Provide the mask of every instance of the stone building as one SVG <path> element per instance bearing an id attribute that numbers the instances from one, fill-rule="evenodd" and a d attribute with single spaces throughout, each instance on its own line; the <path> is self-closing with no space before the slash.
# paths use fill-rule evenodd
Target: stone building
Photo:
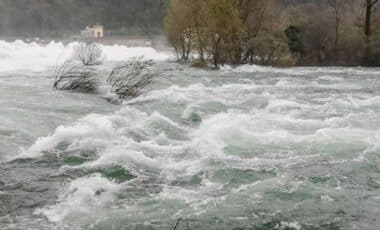
<path id="1" fill-rule="evenodd" d="M 87 26 L 84 31 L 83 29 L 81 32 L 81 36 L 84 38 L 103 38 L 104 36 L 104 29 L 103 25 L 98 25 L 99 24 L 92 26 L 93 27 Z"/>

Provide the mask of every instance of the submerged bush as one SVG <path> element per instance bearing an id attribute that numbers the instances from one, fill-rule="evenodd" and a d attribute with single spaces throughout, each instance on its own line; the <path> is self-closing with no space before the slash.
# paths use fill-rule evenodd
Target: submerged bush
<path id="1" fill-rule="evenodd" d="M 125 63 L 121 64 L 112 71 L 107 80 L 107 81 L 111 86 L 111 92 L 116 94 L 120 99 L 128 99 L 136 97 L 142 94 L 145 88 L 151 84 L 154 77 L 156 75 L 151 69 L 154 63 L 150 60 L 142 60 L 142 56 L 137 58 L 133 58 Z"/>
<path id="2" fill-rule="evenodd" d="M 69 90 L 87 93 L 96 93 L 99 85 L 102 79 L 98 75 L 98 70 L 94 65 L 100 65 L 104 60 L 102 51 L 99 45 L 93 43 L 91 44 L 81 44 L 75 47 L 74 48 L 74 55 L 57 68 L 55 77 L 54 88 L 60 90 Z M 106 98 L 109 102 L 117 104 L 121 103 L 125 99 L 135 98 L 143 93 L 145 88 L 150 85 L 156 73 L 152 72 L 153 61 L 149 60 L 145 60 L 141 57 L 135 57 L 121 64 L 112 70 L 107 79 L 107 83 L 110 84 L 112 96 Z"/>
<path id="3" fill-rule="evenodd" d="M 54 88 L 61 90 L 71 90 L 89 93 L 95 93 L 97 89 L 98 84 L 98 80 L 96 71 L 88 66 L 83 65 L 83 63 L 72 59 L 68 59 L 57 69 L 55 77 Z"/>
<path id="4" fill-rule="evenodd" d="M 83 65 L 88 66 L 92 66 L 101 65 L 104 61 L 104 56 L 103 51 L 100 45 L 96 43 L 90 43 L 92 44 L 84 43 L 80 43 L 80 44 L 74 47 L 73 58 L 74 59 L 80 61 Z"/>
<path id="5" fill-rule="evenodd" d="M 73 56 L 65 61 L 62 65 L 57 68 L 55 77 L 54 88 L 60 90 L 70 90 L 83 92 L 88 93 L 95 93 L 99 84 L 97 71 L 91 66 L 99 65 L 103 63 L 104 59 L 103 51 L 100 46 L 96 43 L 86 44 L 88 43 L 81 43 L 73 48 Z"/>

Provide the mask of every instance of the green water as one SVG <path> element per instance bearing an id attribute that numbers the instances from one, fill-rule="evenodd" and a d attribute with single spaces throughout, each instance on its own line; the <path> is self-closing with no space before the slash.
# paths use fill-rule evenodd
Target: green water
<path id="1" fill-rule="evenodd" d="M 277 69 L 251 66 L 215 71 L 200 70 L 163 61 L 154 67 L 162 73 L 148 93 L 119 106 L 109 104 L 99 96 L 52 91 L 47 85 L 48 73 L 31 77 L 9 76 L 0 78 L 1 97 L 0 150 L 3 162 L 0 166 L 0 229 L 90 229 L 94 230 L 131 229 L 183 229 L 245 229 L 377 229 L 380 224 L 380 92 L 379 69 L 315 68 Z M 17 155 L 16 160 L 4 160 Z"/>

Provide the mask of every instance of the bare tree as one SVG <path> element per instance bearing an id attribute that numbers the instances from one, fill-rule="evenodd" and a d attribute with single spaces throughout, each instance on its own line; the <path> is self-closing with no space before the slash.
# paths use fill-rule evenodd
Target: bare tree
<path id="1" fill-rule="evenodd" d="M 339 1 L 337 0 L 328 0 L 329 5 L 333 8 L 335 15 L 335 40 L 334 45 L 335 51 L 337 50 L 339 41 L 339 34 L 340 20 L 338 4 Z"/>
<path id="2" fill-rule="evenodd" d="M 82 63 L 72 59 L 68 59 L 57 69 L 55 77 L 54 88 L 61 90 L 71 90 L 89 93 L 95 93 L 97 89 L 98 83 L 98 79 L 95 70 L 87 66 L 84 66 Z"/>
<path id="3" fill-rule="evenodd" d="M 379 0 L 364 0 L 366 1 L 365 5 L 366 9 L 365 26 L 365 34 L 368 39 L 371 35 L 371 26 L 372 14 L 374 7 L 378 1 Z"/>
<path id="4" fill-rule="evenodd" d="M 73 58 L 77 60 L 82 62 L 84 66 L 94 66 L 102 64 L 104 60 L 104 56 L 103 51 L 99 44 L 95 43 L 88 44 L 86 43 L 80 43 L 80 44 L 74 47 L 74 49 Z"/>
<path id="5" fill-rule="evenodd" d="M 55 76 L 55 81 L 53 87 L 60 90 L 74 90 L 89 93 L 95 93 L 97 89 L 98 83 L 98 76 L 95 69 L 91 66 L 99 65 L 104 61 L 102 48 L 98 44 L 94 43 L 88 44 L 82 43 L 74 47 L 73 52 L 73 56 L 65 61 L 62 65 L 57 68 Z"/>
<path id="6" fill-rule="evenodd" d="M 128 99 L 136 97 L 142 94 L 144 89 L 151 84 L 154 77 L 156 75 L 151 69 L 154 63 L 150 60 L 142 60 L 142 56 L 138 58 L 134 58 L 120 65 L 114 69 L 108 77 L 107 81 L 111 86 L 111 91 L 117 95 L 121 99 Z"/>
<path id="7" fill-rule="evenodd" d="M 372 62 L 371 58 L 372 60 L 371 54 L 372 56 L 371 47 L 371 30 L 372 14 L 374 7 L 378 2 L 380 0 L 365 0 L 366 15 L 365 18 L 365 25 L 364 29 L 366 41 L 365 42 L 365 52 L 366 64 L 370 64 Z"/>

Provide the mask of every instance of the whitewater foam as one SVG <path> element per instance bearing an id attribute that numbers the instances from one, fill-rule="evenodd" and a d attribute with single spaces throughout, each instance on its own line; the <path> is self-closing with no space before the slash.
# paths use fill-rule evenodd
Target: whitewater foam
<path id="1" fill-rule="evenodd" d="M 87 109 L 89 114 L 78 120 L 62 122 L 50 135 L 36 139 L 35 143 L 23 151 L 23 158 L 35 157 L 32 162 L 50 162 L 56 166 L 49 179 L 62 178 L 57 203 L 50 203 L 35 212 L 36 218 L 46 218 L 51 222 L 81 229 L 106 229 L 114 225 L 133 229 L 141 222 L 158 229 L 171 229 L 178 219 L 187 217 L 191 228 L 216 225 L 222 229 L 225 225 L 254 227 L 263 220 L 273 221 L 276 225 L 296 229 L 303 228 L 304 224 L 320 225 L 333 218 L 374 216 L 378 211 L 364 207 L 377 199 L 378 173 L 378 155 L 380 139 L 378 116 L 380 112 L 376 75 L 362 76 L 349 76 L 357 70 L 346 69 L 350 74 L 334 73 L 335 69 L 306 69 L 305 73 L 297 69 L 287 70 L 298 72 L 292 76 L 267 70 L 252 72 L 237 72 L 233 69 L 218 71 L 197 70 L 170 63 L 162 63 L 167 70 L 165 81 L 153 86 L 151 91 L 119 106 L 112 107 L 112 112 L 97 112 Z M 349 221 L 337 221 L 345 226 Z M 329 214 L 322 215 L 321 210 Z"/>
<path id="2" fill-rule="evenodd" d="M 121 189 L 120 185 L 111 182 L 105 178 L 98 174 L 92 175 L 92 176 L 80 178 L 70 182 L 67 186 L 63 188 L 58 197 L 57 204 L 47 208 L 42 209 L 38 209 L 33 213 L 36 215 L 44 215 L 52 222 L 60 222 L 66 218 L 76 218 L 78 215 L 83 216 L 89 216 L 86 218 L 91 219 L 91 215 L 95 210 L 98 214 L 105 212 L 104 207 L 109 206 L 114 202 L 117 191 Z"/>
<path id="3" fill-rule="evenodd" d="M 45 45 L 36 43 L 37 42 L 28 43 L 18 40 L 12 42 L 0 41 L 0 73 L 12 73 L 24 71 L 33 72 L 42 72 L 54 68 L 68 58 L 72 56 L 73 48 L 79 43 L 75 42 L 67 44 L 53 41 Z M 125 61 L 133 57 L 138 57 L 143 56 L 144 58 L 159 61 L 166 60 L 172 57 L 171 54 L 159 52 L 150 47 L 129 47 L 118 45 L 109 46 L 107 45 L 100 45 L 108 62 L 114 62 Z"/>
<path id="4" fill-rule="evenodd" d="M 290 75 L 299 76 L 304 76 L 310 74 L 319 74 L 317 73 L 326 74 L 326 73 L 333 74 L 338 74 L 361 75 L 376 75 L 380 74 L 380 68 L 372 68 L 372 69 L 356 67 L 357 68 L 350 68 L 332 67 L 328 68 L 320 67 L 303 67 L 285 68 L 281 68 L 269 66 L 251 65 L 245 64 L 247 65 L 242 65 L 234 68 L 230 66 L 226 65 L 221 67 L 221 71 L 232 72 L 259 73 L 273 73 Z"/>

